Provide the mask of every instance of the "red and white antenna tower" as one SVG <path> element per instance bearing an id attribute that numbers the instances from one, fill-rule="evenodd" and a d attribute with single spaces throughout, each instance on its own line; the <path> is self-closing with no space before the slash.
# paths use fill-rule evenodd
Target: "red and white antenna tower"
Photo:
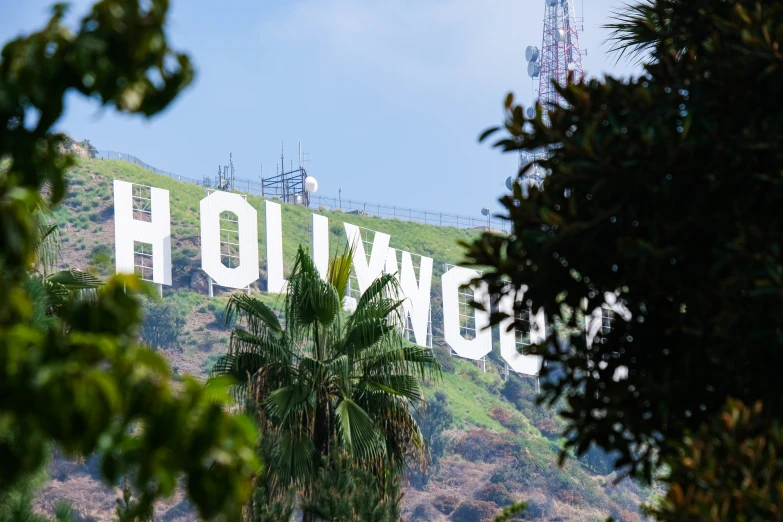
<path id="1" fill-rule="evenodd" d="M 583 19 L 576 16 L 573 0 L 542 0 L 546 3 L 541 48 L 534 46 L 527 47 L 525 55 L 528 62 L 527 73 L 534 80 L 538 78 L 537 98 L 545 113 L 551 105 L 561 105 L 564 101 L 554 88 L 553 81 L 565 86 L 569 81 L 578 82 L 583 78 L 582 52 L 579 42 L 578 27 L 583 24 Z M 537 151 L 535 152 L 523 152 L 520 156 L 520 168 L 536 159 L 546 156 L 547 151 Z M 526 173 L 525 177 L 531 178 L 539 184 L 543 178 L 537 166 L 533 172 Z M 536 111 L 532 106 L 527 109 L 527 117 L 532 117 Z"/>

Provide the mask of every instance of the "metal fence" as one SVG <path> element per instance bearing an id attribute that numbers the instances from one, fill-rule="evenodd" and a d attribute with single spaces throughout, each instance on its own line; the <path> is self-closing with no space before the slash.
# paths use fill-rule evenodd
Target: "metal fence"
<path id="1" fill-rule="evenodd" d="M 385 219 L 395 219 L 438 226 L 448 226 L 460 228 L 489 228 L 493 230 L 507 232 L 508 224 L 505 220 L 483 217 L 474 217 L 441 212 L 386 205 L 333 197 L 314 195 L 310 197 L 310 208 L 329 211 L 337 210 L 347 214 L 378 217 Z M 91 155 L 94 159 L 109 160 L 120 160 L 132 163 L 152 172 L 174 179 L 202 186 L 204 181 L 175 174 L 152 166 L 132 155 L 126 153 L 104 150 L 92 150 Z M 235 190 L 255 195 L 262 195 L 262 182 L 245 179 L 235 179 Z"/>
<path id="2" fill-rule="evenodd" d="M 332 211 L 338 210 L 348 214 L 377 217 L 385 219 L 396 219 L 407 221 L 439 226 L 448 226 L 460 228 L 488 228 L 506 232 L 507 222 L 496 218 L 478 217 L 472 217 L 441 212 L 378 204 L 339 198 L 311 195 L 310 200 L 310 208 Z"/>

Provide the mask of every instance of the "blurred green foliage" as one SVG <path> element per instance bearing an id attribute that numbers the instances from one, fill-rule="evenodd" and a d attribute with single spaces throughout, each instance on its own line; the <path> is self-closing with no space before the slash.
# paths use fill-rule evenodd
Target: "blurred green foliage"
<path id="1" fill-rule="evenodd" d="M 779 418 L 772 417 L 759 402 L 750 407 L 736 400 L 729 400 L 724 410 L 678 445 L 679 452 L 672 466 L 672 473 L 667 478 L 668 492 L 658 505 L 651 506 L 645 511 L 661 522 L 717 522 L 726 520 L 749 521 L 780 521 L 783 517 L 783 463 L 779 457 L 783 447 L 783 428 Z"/>
<path id="2" fill-rule="evenodd" d="M 104 0 L 96 4 L 74 33 L 61 24 L 67 6 L 58 3 L 47 26 L 39 32 L 17 38 L 3 47 L 0 65 L 0 155 L 5 165 L 0 177 L 0 463 L 0 494 L 6 493 L 45 462 L 47 444 L 52 442 L 67 455 L 99 453 L 105 482 L 115 485 L 121 476 L 129 476 L 138 499 L 128 516 L 146 511 L 156 498 L 172 494 L 180 476 L 184 476 L 187 492 L 205 519 L 223 515 L 236 517 L 250 492 L 251 478 L 258 466 L 254 451 L 255 433 L 249 419 L 224 414 L 220 393 L 207 389 L 187 378 L 175 390 L 166 361 L 134 342 L 142 314 L 136 293 L 143 289 L 136 278 L 118 277 L 109 280 L 90 301 L 70 299 L 61 303 L 44 329 L 32 323 L 37 300 L 46 297 L 28 284 L 41 238 L 40 222 L 33 210 L 45 206 L 57 207 L 66 193 L 65 171 L 74 161 L 61 150 L 64 138 L 49 131 L 61 116 L 65 92 L 75 91 L 124 112 L 152 115 L 164 109 L 193 78 L 189 58 L 168 48 L 164 31 L 168 1 Z"/>
<path id="3" fill-rule="evenodd" d="M 619 24 L 620 48 L 650 50 L 643 74 L 630 80 L 608 77 L 557 88 L 563 99 L 562 107 L 538 107 L 536 116 L 528 119 L 510 94 L 506 101 L 505 136 L 495 145 L 506 152 L 546 150 L 549 157 L 538 162 L 547 174 L 543 190 L 524 198 L 519 184 L 501 202 L 514 228 L 508 236 L 485 234 L 467 247 L 470 263 L 491 267 L 482 277 L 495 295 L 527 287 L 516 312 L 543 306 L 551 324 L 560 321 L 564 329 L 552 331 L 547 343 L 532 349 L 548 362 L 542 372 L 542 400 L 563 403 L 568 448 L 584 453 L 594 446 L 618 453 L 617 466 L 650 479 L 660 464 L 677 458 L 683 438 L 712 422 L 730 396 L 751 404 L 761 400 L 769 415 L 783 415 L 783 383 L 777 370 L 783 363 L 780 329 L 783 300 L 783 222 L 779 207 L 783 197 L 783 106 L 778 95 L 783 85 L 783 3 L 748 0 L 684 2 L 676 0 L 640 1 Z M 616 320 L 612 331 L 586 343 L 583 315 L 602 306 L 610 293 L 630 312 L 630 321 Z M 562 338 L 565 328 L 574 333 Z"/>

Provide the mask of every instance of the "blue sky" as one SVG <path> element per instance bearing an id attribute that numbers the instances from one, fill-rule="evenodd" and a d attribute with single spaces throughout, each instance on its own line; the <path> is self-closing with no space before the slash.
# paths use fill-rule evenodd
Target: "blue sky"
<path id="1" fill-rule="evenodd" d="M 191 178 L 211 177 L 232 151 L 238 177 L 257 179 L 263 166 L 265 174 L 273 173 L 279 160 L 281 142 L 286 142 L 286 165 L 300 141 L 310 156 L 309 172 L 319 180 L 319 195 L 336 196 L 342 188 L 342 198 L 478 216 L 483 205 L 496 209 L 507 176 L 517 171 L 516 155 L 503 155 L 476 140 L 483 129 L 502 122 L 502 99 L 511 90 L 527 105 L 533 100 L 532 82 L 527 76 L 523 49 L 531 44 L 540 46 L 544 0 L 229 0 L 225 1 L 173 0 L 168 31 L 175 49 L 188 51 L 198 70 L 195 82 L 166 112 L 150 120 L 99 110 L 94 103 L 70 95 L 59 127 L 77 139 L 88 138 L 98 148 L 130 153 L 155 166 Z M 607 54 L 606 31 L 600 28 L 622 0 L 584 0 L 585 31 L 580 34 L 581 47 L 589 52 L 582 58 L 587 76 L 626 76 L 635 72 L 628 63 Z M 0 42 L 37 29 L 46 21 L 50 2 L 41 0 L 5 1 L 0 9 Z M 75 19 L 87 11 L 91 1 L 73 1 L 71 16 Z"/>

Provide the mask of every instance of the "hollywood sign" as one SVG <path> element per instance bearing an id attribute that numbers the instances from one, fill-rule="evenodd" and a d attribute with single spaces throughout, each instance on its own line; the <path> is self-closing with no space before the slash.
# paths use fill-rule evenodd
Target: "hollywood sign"
<path id="1" fill-rule="evenodd" d="M 257 210 L 238 194 L 214 190 L 200 201 L 200 216 L 202 269 L 216 285 L 233 289 L 246 289 L 260 277 L 258 242 Z M 354 224 L 344 223 L 347 240 L 354 247 L 353 270 L 360 292 L 364 292 L 374 280 L 384 273 L 397 275 L 401 295 L 403 319 L 411 325 L 411 341 L 428 348 L 428 327 L 430 318 L 433 259 L 419 255 L 419 276 L 417 280 L 411 252 L 400 251 L 400 264 L 397 250 L 390 247 L 391 236 L 374 230 L 372 240 L 362 239 L 361 229 Z M 135 270 L 135 242 L 152 244 L 152 282 L 162 285 L 172 285 L 171 242 L 169 194 L 167 190 L 149 187 L 150 201 L 149 222 L 134 218 L 133 183 L 114 180 L 115 241 L 116 273 L 133 274 Z M 475 270 L 453 265 L 441 276 L 444 340 L 455 354 L 466 359 L 480 360 L 492 351 L 492 336 L 489 327 L 489 312 L 473 309 L 469 310 L 475 325 L 475 336 L 469 339 L 461 334 L 460 295 L 461 289 L 480 274 Z M 283 265 L 283 246 L 281 205 L 267 199 L 264 203 L 266 233 L 267 293 L 286 293 L 287 287 Z M 511 319 L 500 324 L 500 352 L 511 370 L 528 375 L 537 375 L 541 367 L 541 357 L 521 354 L 517 349 L 517 336 Z M 329 226 L 327 217 L 313 213 L 311 255 L 322 278 L 326 277 L 329 259 Z M 221 260 L 221 213 L 232 212 L 237 217 L 239 261 L 234 267 L 227 267 Z M 545 321 L 543 310 L 529 316 L 529 343 L 536 344 L 545 338 Z M 489 296 L 478 287 L 472 287 L 472 298 L 489 310 Z M 499 309 L 513 316 L 513 297 L 507 296 L 498 302 Z M 601 325 L 601 309 L 592 315 L 592 336 Z M 354 298 L 346 297 L 343 302 L 348 311 L 356 306 Z"/>

